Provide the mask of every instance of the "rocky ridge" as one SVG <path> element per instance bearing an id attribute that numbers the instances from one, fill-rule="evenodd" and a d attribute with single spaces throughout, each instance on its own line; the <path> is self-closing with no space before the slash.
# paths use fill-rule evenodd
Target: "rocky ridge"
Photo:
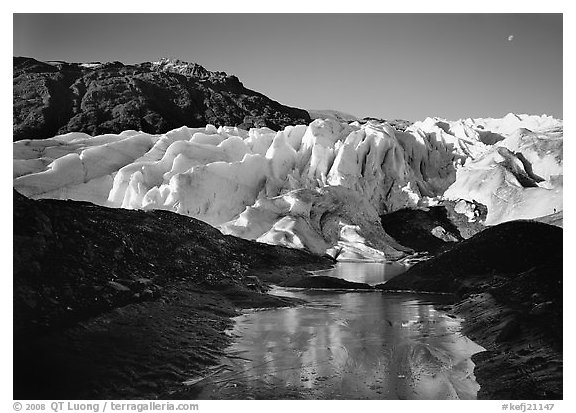
<path id="1" fill-rule="evenodd" d="M 119 62 L 103 63 L 90 63 L 42 62 L 26 57 L 13 57 L 13 140 L 28 139 L 42 139 L 69 132 L 83 132 L 93 135 L 118 132 L 129 129 L 139 130 L 150 133 L 163 133 L 181 126 L 195 127 L 206 124 L 239 126 L 243 128 L 258 127 L 282 128 L 290 124 L 309 123 L 311 119 L 307 111 L 283 105 L 259 93 L 246 88 L 237 77 L 226 73 L 209 71 L 200 65 L 169 59 L 132 65 L 125 65 Z"/>

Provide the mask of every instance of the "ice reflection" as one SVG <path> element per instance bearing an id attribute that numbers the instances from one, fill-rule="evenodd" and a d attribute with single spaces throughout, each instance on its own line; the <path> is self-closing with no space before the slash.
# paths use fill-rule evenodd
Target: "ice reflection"
<path id="1" fill-rule="evenodd" d="M 406 271 L 408 267 L 404 264 L 393 262 L 386 263 L 372 262 L 365 263 L 357 262 L 339 262 L 334 268 L 320 271 L 316 271 L 312 274 L 327 276 L 344 279 L 349 281 L 366 283 L 371 285 L 375 285 L 389 280 L 395 276 L 400 274 Z"/>
<path id="2" fill-rule="evenodd" d="M 233 333 L 237 337 L 218 373 L 198 384 L 202 389 L 201 398 L 298 398 L 331 399 L 474 399 L 479 387 L 475 381 L 470 356 L 484 349 L 460 334 L 460 321 L 435 310 L 429 298 L 413 295 L 394 295 L 371 292 L 360 293 L 290 292 L 283 290 L 283 294 L 296 295 L 313 303 L 303 307 L 252 312 L 238 317 Z"/>

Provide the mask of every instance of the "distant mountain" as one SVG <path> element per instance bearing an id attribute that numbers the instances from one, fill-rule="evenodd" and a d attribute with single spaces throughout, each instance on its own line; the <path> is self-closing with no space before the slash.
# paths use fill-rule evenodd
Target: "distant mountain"
<path id="1" fill-rule="evenodd" d="M 384 119 L 372 117 L 365 117 L 359 120 L 362 123 L 368 122 L 370 121 L 380 123 L 387 123 L 394 127 L 397 131 L 404 131 L 414 123 L 414 122 L 408 120 L 400 119 Z"/>
<path id="2" fill-rule="evenodd" d="M 399 131 L 404 131 L 415 122 L 402 119 L 386 119 L 371 117 L 360 118 L 354 115 L 336 110 L 325 109 L 327 110 L 308 109 L 308 113 L 312 119 L 323 119 L 321 120 L 330 119 L 348 123 L 356 121 L 360 123 L 372 122 L 381 123 L 387 123 Z"/>
<path id="3" fill-rule="evenodd" d="M 312 119 L 332 119 L 337 120 L 341 122 L 350 122 L 359 120 L 359 118 L 353 115 L 343 112 L 335 110 L 327 110 L 309 109 L 308 112 Z"/>
<path id="4" fill-rule="evenodd" d="M 13 62 L 13 140 L 46 138 L 69 132 L 83 132 L 93 135 L 119 132 L 129 129 L 139 130 L 149 133 L 163 133 L 181 126 L 197 127 L 212 124 L 217 126 L 268 127 L 277 130 L 291 124 L 308 124 L 311 120 L 307 111 L 283 105 L 259 93 L 246 88 L 237 77 L 223 72 L 212 72 L 197 64 L 168 59 L 133 65 L 125 65 L 119 62 L 105 63 L 70 63 L 58 61 L 42 62 L 26 57 L 14 57 Z"/>

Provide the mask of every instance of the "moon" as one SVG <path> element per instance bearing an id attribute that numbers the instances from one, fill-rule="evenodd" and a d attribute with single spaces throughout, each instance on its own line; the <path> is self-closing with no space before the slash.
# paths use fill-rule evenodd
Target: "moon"
<path id="1" fill-rule="evenodd" d="M 513 41 L 514 37 L 514 35 L 509 35 L 507 39 L 508 39 L 509 42 Z"/>

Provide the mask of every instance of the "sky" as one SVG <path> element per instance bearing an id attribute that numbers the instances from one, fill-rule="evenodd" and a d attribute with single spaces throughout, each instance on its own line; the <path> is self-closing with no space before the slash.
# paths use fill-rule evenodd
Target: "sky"
<path id="1" fill-rule="evenodd" d="M 246 86 L 286 105 L 309 109 L 335 109 L 361 117 L 370 116 L 387 119 L 422 120 L 428 116 L 437 116 L 452 120 L 468 117 L 500 117 L 510 112 L 552 115 L 562 119 L 563 14 L 13 14 L 13 55 L 33 57 L 39 60 L 62 60 L 71 62 L 116 61 L 132 64 L 168 57 L 199 63 L 210 70 L 220 70 L 237 76 Z"/>

